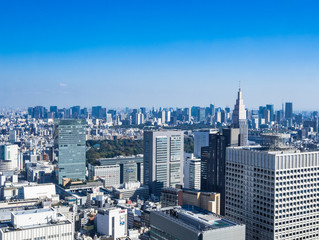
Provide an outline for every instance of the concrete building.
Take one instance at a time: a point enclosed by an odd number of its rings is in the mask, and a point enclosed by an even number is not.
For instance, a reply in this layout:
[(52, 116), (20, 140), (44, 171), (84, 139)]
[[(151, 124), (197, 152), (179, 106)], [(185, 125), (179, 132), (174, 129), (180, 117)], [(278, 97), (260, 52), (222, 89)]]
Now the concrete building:
[(210, 240), (214, 239), (231, 240), (245, 240), (245, 226), (213, 214), (204, 212), (199, 209), (192, 211), (188, 211), (179, 207), (163, 208), (159, 211), (150, 211), (150, 222), (151, 228), (150, 235), (150, 239), (159, 240), (173, 239), (178, 240)]
[(95, 218), (96, 224), (96, 230), (99, 234), (108, 236), (112, 236), (112, 239), (116, 240), (118, 238), (126, 237), (127, 235), (128, 224), (127, 221), (127, 209), (113, 208), (109, 208), (111, 209), (102, 210), (102, 209), (98, 211), (98, 213)]
[(19, 165), (20, 166), (19, 162), (18, 145), (0, 145), (0, 172), (7, 171), (11, 171), (18, 170)]
[(26, 164), (27, 181), (31, 182), (44, 183), (48, 183), (53, 182), (54, 178), (54, 175), (55, 165), (50, 164), (49, 162), (43, 162), (30, 163)]
[(15, 129), (10, 129), (9, 132), (9, 142), (12, 144), (16, 143), (18, 139), (17, 138), (17, 133)]
[(183, 184), (183, 171), (184, 149), (184, 133), (181, 131), (144, 131), (144, 184), (149, 186), (152, 194), (156, 196), (160, 196), (162, 187), (174, 187), (178, 184)]
[(100, 176), (107, 176), (107, 174), (105, 175), (102, 171), (107, 171), (108, 167), (106, 166), (114, 165), (112, 166), (116, 165), (119, 166), (120, 170), (119, 176), (120, 178), (119, 180), (120, 184), (131, 182), (135, 182), (139, 181), (139, 182), (143, 183), (143, 157), (142, 155), (139, 155), (135, 156), (123, 156), (112, 158), (102, 158), (97, 160), (97, 165), (92, 165), (90, 164), (88, 165), (89, 177), (90, 180), (93, 180), (97, 178), (101, 178)]
[(141, 199), (146, 200), (149, 198), (149, 187), (147, 186), (141, 186), (141, 183), (139, 182), (128, 182), (130, 183), (125, 183), (122, 188), (117, 188), (113, 190), (113, 192), (114, 196), (118, 199), (129, 199), (135, 201), (137, 201), (137, 199)]
[(57, 176), (59, 185), (63, 183), (62, 179), (81, 180), (85, 180), (86, 164), (86, 121), (82, 119), (83, 120), (59, 120), (55, 122), (55, 130), (54, 134), (55, 146), (58, 150), (58, 169)]
[(24, 240), (28, 239), (35, 240), (45, 239), (60, 240), (69, 240), (74, 239), (74, 232), (73, 228), (72, 223), (68, 220), (61, 214), (57, 213), (53, 208), (48, 208), (42, 209), (20, 211), (11, 213), (11, 222), (8, 224), (2, 224), (0, 227), (0, 239), (3, 240)]
[(90, 164), (88, 164), (89, 178), (91, 180), (99, 179), (103, 179), (104, 185), (106, 187), (118, 187), (120, 184), (120, 167), (118, 164), (112, 165), (99, 166), (95, 166)]
[(220, 198), (220, 193), (208, 192), (203, 192), (194, 190), (184, 189), (183, 190), (183, 205), (187, 205), (196, 206), (200, 208), (211, 212), (220, 215), (220, 202), (221, 196)]
[(319, 183), (319, 152), (300, 152), (295, 149), (287, 149), (276, 146), (270, 146), (255, 148), (235, 147), (227, 148), (226, 153), (226, 216), (242, 222), (246, 224), (247, 240), (258, 239), (262, 240), (283, 239), (289, 240), (304, 239), (319, 239), (319, 234), (318, 221), (319, 215), (318, 206), (319, 196), (317, 187)]
[(163, 208), (172, 206), (179, 206), (183, 205), (183, 191), (180, 189), (169, 187), (163, 187), (161, 191), (161, 205)]
[(28, 185), (22, 187), (23, 199), (27, 200), (30, 199), (47, 198), (51, 198), (55, 196), (56, 194), (55, 184), (51, 183), (46, 184)]
[(196, 189), (200, 190), (201, 184), (201, 159), (197, 158), (195, 158), (193, 154), (189, 154), (185, 153), (184, 170), (184, 186), (185, 188)]

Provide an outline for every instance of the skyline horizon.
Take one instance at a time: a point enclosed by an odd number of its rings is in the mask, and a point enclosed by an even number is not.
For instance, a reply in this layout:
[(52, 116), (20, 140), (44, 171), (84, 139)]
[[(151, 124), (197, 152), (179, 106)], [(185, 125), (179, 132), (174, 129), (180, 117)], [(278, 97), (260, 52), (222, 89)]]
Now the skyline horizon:
[(5, 22), (0, 27), (2, 34), (0, 41), (0, 107), (9, 106), (20, 106), (53, 105), (74, 105), (91, 106), (105, 103), (108, 107), (143, 106), (150, 102), (156, 106), (204, 106), (211, 103), (224, 107), (233, 107), (239, 80), (244, 90), (244, 103), (252, 109), (269, 102), (280, 108), (283, 102), (294, 102), (294, 108), (314, 110), (318, 108), (319, 96), (317, 92), (319, 85), (319, 17), (316, 6), (309, 8), (307, 4), (289, 1), (260, 3), (240, 3), (231, 0), (228, 5), (212, 1), (204, 1), (200, 4), (190, 1), (172, 1), (151, 2), (140, 0), (134, 3), (125, 0), (120, 3), (99, 1), (94, 4), (88, 4), (84, 1), (55, 1), (54, 4), (35, 0), (31, 3), (21, 2), (20, 4), (0, 3), (0, 22)]

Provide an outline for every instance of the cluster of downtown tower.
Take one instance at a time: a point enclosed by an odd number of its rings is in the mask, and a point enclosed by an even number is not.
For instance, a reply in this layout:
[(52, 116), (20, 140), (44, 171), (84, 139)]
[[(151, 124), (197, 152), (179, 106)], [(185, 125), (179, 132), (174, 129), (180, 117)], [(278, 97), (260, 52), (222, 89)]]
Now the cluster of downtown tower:
[[(258, 240), (285, 239), (319, 239), (319, 223), (317, 219), (319, 214), (319, 153), (316, 148), (318, 141), (318, 113), (313, 112), (310, 117), (293, 113), (292, 103), (286, 103), (284, 109), (275, 112), (272, 104), (260, 107), (255, 111), (248, 111), (244, 104), (240, 88), (232, 114), (229, 108), (221, 109), (212, 105), (206, 108), (197, 107), (172, 109), (168, 108), (153, 109), (149, 112), (144, 108), (123, 111), (109, 110), (100, 106), (93, 107), (91, 113), (85, 108), (77, 106), (67, 109), (59, 109), (53, 105), (48, 112), (44, 107), (39, 106), (28, 109), (28, 115), (35, 119), (54, 119), (53, 137), (57, 163), (52, 182), (56, 183), (59, 189), (67, 186), (102, 180), (107, 187), (132, 181), (140, 181), (140, 191), (134, 199), (143, 198), (152, 202), (161, 202), (163, 208), (152, 215), (155, 220), (151, 224), (150, 239), (181, 239), (177, 232), (182, 230), (184, 225), (175, 220), (184, 213), (170, 207), (181, 204), (181, 190), (184, 195), (191, 194), (198, 196), (193, 205), (220, 215), (219, 224), (228, 226), (245, 225), (245, 230), (229, 228), (228, 233), (220, 233), (221, 239), (231, 239), (238, 234), (238, 239)], [(114, 125), (124, 127), (113, 131), (120, 131), (132, 137), (130, 130), (125, 129), (136, 128), (134, 134), (141, 134), (143, 141), (143, 156), (98, 159), (98, 166), (87, 164), (86, 155), (88, 148), (86, 142), (89, 134), (93, 140), (104, 136), (99, 127), (110, 128)], [(0, 159), (3, 169), (18, 168), (11, 160), (16, 147), (0, 145)], [(206, 228), (190, 224), (184, 229), (198, 235), (198, 239), (211, 239), (204, 234), (212, 234), (214, 227), (209, 227), (209, 232)], [(194, 140), (193, 154), (186, 153), (185, 139), (191, 136)], [(110, 215), (113, 210), (105, 211), (99, 210), (98, 219)], [(9, 139), (14, 143), (16, 131), (10, 129)], [(30, 130), (31, 134), (38, 132), (36, 124), (31, 124)], [(180, 125), (190, 127), (186, 131), (176, 130)], [(170, 225), (176, 224), (182, 228), (175, 231)], [(126, 190), (116, 189), (118, 195), (124, 194)], [(164, 218), (168, 225), (163, 224)], [(96, 149), (100, 146), (90, 146)], [(208, 200), (202, 200), (209, 195)]]

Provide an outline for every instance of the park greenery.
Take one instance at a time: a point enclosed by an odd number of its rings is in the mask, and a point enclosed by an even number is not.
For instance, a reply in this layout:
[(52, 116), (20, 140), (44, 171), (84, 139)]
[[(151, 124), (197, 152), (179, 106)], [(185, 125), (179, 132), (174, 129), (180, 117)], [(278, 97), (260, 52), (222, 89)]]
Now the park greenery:
[[(115, 140), (88, 140), (87, 145), (88, 149), (86, 153), (86, 158), (88, 163), (95, 164), (97, 163), (97, 159), (104, 158), (110, 158), (122, 155), (124, 156), (128, 156), (140, 154), (143, 154), (143, 140), (121, 139)], [(193, 152), (193, 138), (189, 137), (184, 137), (184, 152)]]

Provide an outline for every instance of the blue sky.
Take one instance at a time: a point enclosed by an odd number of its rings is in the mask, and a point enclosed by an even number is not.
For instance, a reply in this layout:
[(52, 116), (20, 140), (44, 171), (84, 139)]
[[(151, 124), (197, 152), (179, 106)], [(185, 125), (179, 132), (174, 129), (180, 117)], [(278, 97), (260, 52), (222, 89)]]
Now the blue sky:
[(142, 1), (79, 1), (0, 1), (0, 106), (22, 106), (45, 105), (71, 106), (78, 104), (82, 106), (102, 105), (107, 107), (168, 106), (205, 106), (211, 103), (224, 107), (234, 105), (239, 80), (242, 86), (244, 101), (248, 108), (255, 108), (272, 102), (278, 109), (284, 101), (293, 101), (295, 109), (318, 110), (319, 96), (319, 4), (315, 1), (175, 1), (156, 0)]

